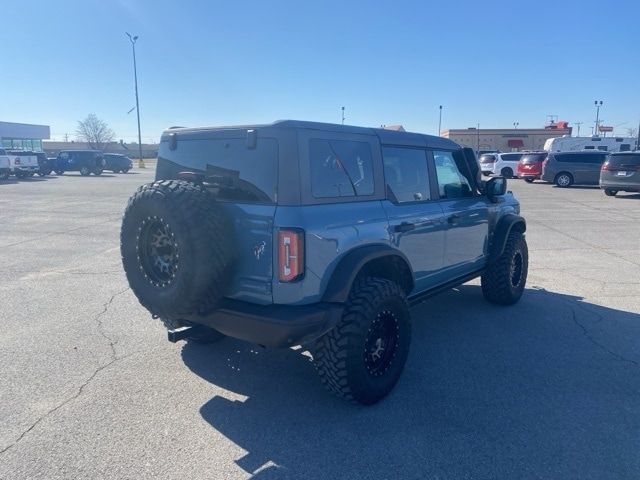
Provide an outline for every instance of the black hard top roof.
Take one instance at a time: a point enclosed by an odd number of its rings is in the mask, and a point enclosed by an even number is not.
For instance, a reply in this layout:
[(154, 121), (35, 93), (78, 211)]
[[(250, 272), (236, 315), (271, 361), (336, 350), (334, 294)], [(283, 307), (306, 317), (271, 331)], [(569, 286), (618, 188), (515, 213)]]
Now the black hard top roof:
[(175, 127), (168, 129), (163, 132), (163, 138), (170, 133), (189, 133), (226, 130), (240, 130), (266, 128), (277, 128), (298, 129), (317, 130), (334, 132), (338, 133), (376, 135), (380, 138), (381, 143), (385, 144), (396, 145), (426, 146), (437, 148), (445, 148), (450, 149), (459, 147), (456, 143), (448, 139), (436, 136), (410, 132), (404, 132), (380, 128), (375, 128), (317, 122), (294, 120), (279, 120), (269, 124), (262, 124), (229, 126), (188, 128), (182, 127)]

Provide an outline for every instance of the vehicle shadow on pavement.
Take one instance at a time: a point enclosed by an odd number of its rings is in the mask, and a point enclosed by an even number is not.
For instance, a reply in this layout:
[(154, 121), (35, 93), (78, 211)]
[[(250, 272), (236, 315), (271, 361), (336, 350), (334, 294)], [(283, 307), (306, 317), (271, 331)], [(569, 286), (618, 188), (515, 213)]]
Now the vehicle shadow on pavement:
[(640, 332), (640, 315), (584, 302), (582, 298), (531, 288), (515, 307), (499, 307), (485, 303), (478, 285), (465, 285), (441, 295), (412, 310), (414, 322), (412, 348), (404, 374), (393, 392), (379, 404), (367, 408), (348, 404), (323, 391), (308, 355), (294, 349), (270, 350), (229, 339), (210, 346), (186, 344), (181, 352), (186, 366), (208, 382), (246, 398), (215, 396), (200, 408), (201, 416), (217, 431), (248, 453), (235, 462), (245, 471), (260, 479), (279, 478), (525, 478), (545, 476), (552, 478), (640, 478), (640, 457), (637, 453), (640, 428), (640, 354), (637, 339)]

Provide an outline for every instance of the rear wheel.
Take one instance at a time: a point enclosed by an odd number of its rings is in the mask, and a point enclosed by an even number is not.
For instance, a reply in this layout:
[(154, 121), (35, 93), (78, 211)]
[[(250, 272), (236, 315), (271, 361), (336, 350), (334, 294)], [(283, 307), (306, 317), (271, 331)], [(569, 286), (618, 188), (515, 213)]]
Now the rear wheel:
[(7, 180), (9, 178), (10, 174), (11, 173), (7, 170), (8, 171), (1, 171), (0, 174), (0, 180)]
[(126, 168), (122, 170), (122, 173), (126, 174), (127, 173), (128, 173), (130, 169), (128, 168)]
[(604, 192), (606, 196), (615, 196), (618, 192), (618, 190), (610, 189), (605, 189)]
[(574, 179), (573, 179), (572, 175), (566, 172), (563, 172), (556, 175), (554, 182), (557, 186), (561, 188), (565, 188), (571, 186), (573, 183)]
[(313, 355), (316, 368), (324, 385), (335, 394), (349, 401), (368, 405), (378, 402), (392, 390), (402, 373), (409, 349), (411, 336), (411, 326), (409, 309), (405, 294), (399, 285), (389, 280), (377, 278), (364, 278), (355, 283), (349, 297), (342, 318), (336, 327), (316, 341)]
[(80, 174), (83, 176), (89, 176), (91, 172), (91, 171), (88, 167), (84, 166), (80, 168)]
[(503, 167), (501, 171), (501, 176), (502, 176), (509, 179), (513, 177), (513, 170), (509, 167)]
[(55, 170), (55, 173), (58, 175), (63, 175), (64, 173), (64, 171), (62, 170)]
[(94, 175), (99, 176), (103, 173), (103, 170), (101, 169), (94, 169), (93, 171)]
[(526, 177), (524, 178), (525, 182), (529, 183), (533, 183), (534, 182), (534, 178), (528, 177)]

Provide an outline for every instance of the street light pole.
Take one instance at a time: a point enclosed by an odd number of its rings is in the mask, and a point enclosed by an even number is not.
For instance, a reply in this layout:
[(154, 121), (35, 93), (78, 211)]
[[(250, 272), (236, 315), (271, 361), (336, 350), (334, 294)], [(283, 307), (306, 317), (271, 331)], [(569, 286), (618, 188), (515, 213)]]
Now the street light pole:
[(139, 36), (133, 36), (127, 32), (125, 32), (129, 39), (132, 45), (133, 56), (134, 76), (135, 89), (136, 105), (137, 121), (138, 133), (139, 155), (139, 162), (138, 164), (139, 168), (146, 168), (143, 159), (142, 153), (141, 134), (138, 91), (137, 76), (136, 54), (135, 49), (135, 44)]
[(438, 132), (438, 136), (442, 135), (441, 134), (441, 129), (442, 115), (442, 111), (443, 107), (441, 104), (439, 107), (439, 121)]
[(600, 108), (603, 104), (603, 100), (598, 101), (597, 99), (594, 103), (597, 109), (595, 127), (595, 136), (599, 136), (599, 130), (598, 132), (599, 122), (599, 112)]

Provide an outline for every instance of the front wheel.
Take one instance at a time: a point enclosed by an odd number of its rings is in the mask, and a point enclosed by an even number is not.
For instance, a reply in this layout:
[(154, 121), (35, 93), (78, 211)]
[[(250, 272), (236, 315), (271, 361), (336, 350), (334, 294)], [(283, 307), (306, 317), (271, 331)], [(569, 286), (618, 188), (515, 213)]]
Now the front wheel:
[(521, 297), (524, 291), (528, 270), (528, 250), (524, 235), (520, 232), (511, 231), (509, 235), (503, 252), (487, 269), (481, 277), (481, 286), (484, 297), (492, 303), (504, 305), (515, 304)]
[(93, 171), (94, 175), (99, 176), (103, 173), (103, 170), (101, 169), (94, 169)]
[(356, 282), (349, 296), (342, 318), (336, 327), (317, 340), (313, 351), (314, 363), (323, 384), (336, 395), (352, 402), (368, 405), (378, 402), (392, 390), (402, 373), (409, 349), (411, 337), (411, 326), (409, 309), (405, 293), (398, 284), (389, 280), (377, 278), (364, 278)]
[(89, 176), (91, 172), (89, 168), (87, 167), (82, 167), (80, 170), (80, 174), (83, 176)]
[(615, 196), (618, 192), (617, 190), (611, 189), (605, 189), (604, 192), (606, 196), (611, 196), (611, 197)]
[(526, 177), (524, 178), (525, 182), (529, 183), (533, 183), (534, 181), (534, 179), (530, 177)]
[(55, 170), (55, 173), (58, 175), (63, 175), (64, 173), (64, 171), (62, 170)]

